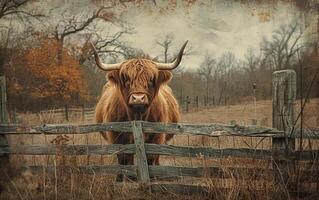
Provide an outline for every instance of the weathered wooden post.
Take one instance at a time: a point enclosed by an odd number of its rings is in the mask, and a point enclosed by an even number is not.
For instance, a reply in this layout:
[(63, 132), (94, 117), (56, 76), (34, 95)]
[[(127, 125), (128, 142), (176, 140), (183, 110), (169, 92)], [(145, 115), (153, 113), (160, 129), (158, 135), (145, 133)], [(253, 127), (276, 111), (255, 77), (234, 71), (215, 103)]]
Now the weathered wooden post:
[[(136, 156), (137, 172), (138, 178), (141, 188), (142, 188), (146, 189), (148, 186), (150, 182), (149, 171), (146, 154), (144, 142), (144, 138), (142, 129), (142, 125), (140, 121), (132, 121), (132, 128), (135, 146), (136, 148)], [(150, 192), (150, 188), (148, 188), (149, 190)]]
[(82, 107), (82, 114), (81, 112), (82, 116), (82, 121), (85, 121), (85, 107), (83, 103), (81, 107)]
[(272, 123), (273, 127), (279, 130), (287, 131), (294, 123), (295, 118), (294, 111), (294, 107), (296, 96), (296, 73), (292, 70), (280, 70), (282, 71), (277, 71), (273, 73), (273, 87), (272, 85), (273, 93), (273, 114)]
[(7, 104), (6, 87), (6, 80), (5, 76), (0, 76), (0, 92), (1, 97), (0, 112), (0, 116), (1, 114), (0, 119), (1, 123), (7, 123), (8, 121), (7, 108)]
[(17, 118), (16, 107), (14, 106), (13, 110), (13, 114), (12, 121), (13, 123), (17, 123)]
[[(2, 124), (6, 124), (8, 123), (7, 106), (6, 84), (6, 80), (5, 76), (0, 76), (0, 116), (0, 123)], [(10, 180), (7, 180), (8, 173), (10, 169), (9, 156), (9, 154), (1, 154), (0, 152), (0, 193), (3, 188), (2, 184), (3, 185), (5, 184)], [(0, 146), (8, 146), (8, 141), (5, 135), (1, 134), (0, 135)]]
[[(277, 129), (286, 132), (290, 130), (295, 122), (294, 107), (296, 96), (296, 75), (295, 71), (291, 70), (282, 70), (280, 71), (275, 71), (273, 74), (272, 86), (273, 100), (272, 98), (273, 105), (272, 126)], [(293, 161), (289, 161), (288, 159), (284, 161), (275, 159), (273, 165), (273, 169), (275, 173), (275, 176), (277, 183), (282, 183), (283, 187), (287, 187), (286, 185), (288, 179), (290, 166), (293, 164)], [(274, 150), (285, 151), (287, 156), (295, 150), (295, 142), (294, 138), (289, 138), (289, 134), (284, 137), (272, 137), (272, 149)]]
[(195, 102), (196, 110), (197, 112), (199, 107), (198, 97), (197, 95), (195, 98)]
[(65, 120), (68, 121), (69, 121), (69, 115), (68, 110), (68, 106), (69, 105), (65, 104)]
[(253, 91), (254, 105), (254, 119), (252, 121), (252, 125), (257, 125), (257, 113), (256, 115), (257, 111), (256, 107), (257, 109), (256, 96), (256, 85), (257, 87), (256, 83), (253, 83), (252, 88), (253, 86)]
[(189, 107), (190, 101), (189, 100), (189, 96), (187, 96), (186, 99), (186, 112), (189, 112)]
[(203, 97), (204, 101), (204, 107), (208, 106), (207, 105), (207, 101), (206, 96)]

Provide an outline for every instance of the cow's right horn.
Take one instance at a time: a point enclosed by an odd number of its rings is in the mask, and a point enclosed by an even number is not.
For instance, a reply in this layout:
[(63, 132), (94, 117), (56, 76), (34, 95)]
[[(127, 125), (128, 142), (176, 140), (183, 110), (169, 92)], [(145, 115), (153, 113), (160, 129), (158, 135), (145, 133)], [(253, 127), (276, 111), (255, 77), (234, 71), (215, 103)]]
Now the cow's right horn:
[(121, 68), (120, 67), (122, 63), (123, 62), (114, 64), (108, 64), (102, 63), (102, 62), (94, 45), (91, 41), (90, 43), (92, 47), (96, 63), (99, 68), (105, 71), (117, 70)]

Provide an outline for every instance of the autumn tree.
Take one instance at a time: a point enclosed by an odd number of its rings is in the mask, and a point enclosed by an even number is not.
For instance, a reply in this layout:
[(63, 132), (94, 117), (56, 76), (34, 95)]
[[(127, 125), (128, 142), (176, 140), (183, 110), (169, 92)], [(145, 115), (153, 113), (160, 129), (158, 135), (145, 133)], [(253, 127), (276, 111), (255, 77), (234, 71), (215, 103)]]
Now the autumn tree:
[[(16, 22), (27, 22), (31, 19), (40, 19), (45, 16), (42, 14), (26, 8), (27, 4), (32, 2), (32, 0), (1, 0), (0, 3), (0, 75), (4, 75), (4, 66), (6, 62), (8, 62), (10, 56), (10, 50), (11, 46), (10, 45), (15, 39), (11, 36), (14, 35), (15, 26), (18, 24), (12, 22), (13, 19)], [(22, 24), (25, 26), (27, 24)]]
[(87, 100), (86, 92), (86, 85), (78, 62), (72, 57), (68, 53), (66, 49), (63, 49), (64, 60), (63, 65), (58, 65), (55, 61), (56, 57), (55, 53), (59, 44), (57, 44), (55, 40), (42, 40), (41, 46), (33, 48), (23, 54), (23, 59), (20, 59), (20, 63), (13, 63), (8, 70), (7, 74), (9, 74), (9, 84), (8, 95), (11, 102), (22, 107), (30, 108), (34, 105), (45, 104), (58, 105), (62, 105), (66, 103), (75, 103), (81, 100)]

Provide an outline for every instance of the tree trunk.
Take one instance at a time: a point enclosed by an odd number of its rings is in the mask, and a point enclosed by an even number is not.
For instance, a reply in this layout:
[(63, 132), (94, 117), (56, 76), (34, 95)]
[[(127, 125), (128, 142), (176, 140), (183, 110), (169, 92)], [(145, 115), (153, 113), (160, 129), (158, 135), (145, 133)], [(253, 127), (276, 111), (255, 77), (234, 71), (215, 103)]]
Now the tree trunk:
[(167, 56), (168, 48), (165, 48), (164, 53), (164, 63), (167, 63), (167, 59), (168, 55)]
[(63, 48), (64, 38), (62, 37), (57, 41), (58, 43), (57, 52), (58, 64), (60, 67), (63, 63)]
[(221, 103), (221, 102), (225, 88), (226, 88), (226, 83), (223, 82), (222, 85), (220, 92), (218, 103), (219, 106)]
[(206, 80), (206, 100), (208, 106), (209, 103), (209, 77), (207, 77)]

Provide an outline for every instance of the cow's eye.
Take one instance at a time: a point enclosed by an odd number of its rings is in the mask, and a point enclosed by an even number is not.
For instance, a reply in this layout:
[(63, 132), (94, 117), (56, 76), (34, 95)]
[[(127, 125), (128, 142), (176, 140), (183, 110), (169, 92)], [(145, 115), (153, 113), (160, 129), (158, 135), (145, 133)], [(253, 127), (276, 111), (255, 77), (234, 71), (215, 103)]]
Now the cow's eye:
[(125, 87), (129, 87), (130, 83), (129, 80), (126, 80), (125, 83)]
[(152, 80), (148, 82), (148, 87), (154, 87), (155, 83), (154, 85), (155, 82)]

